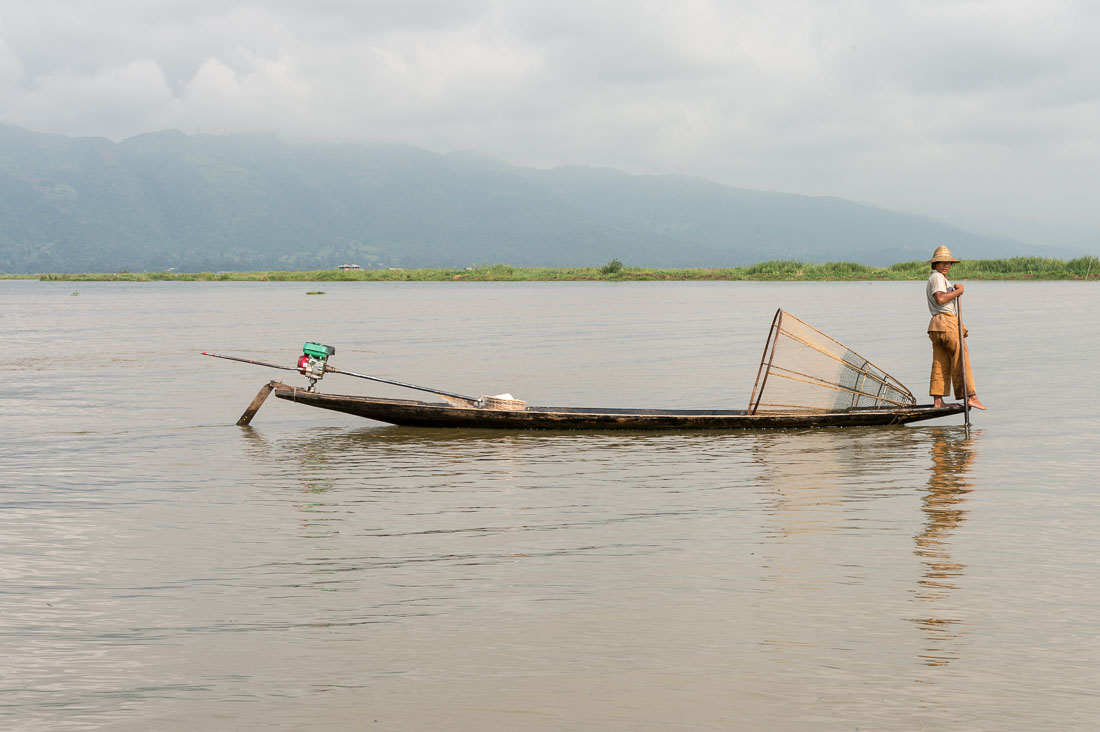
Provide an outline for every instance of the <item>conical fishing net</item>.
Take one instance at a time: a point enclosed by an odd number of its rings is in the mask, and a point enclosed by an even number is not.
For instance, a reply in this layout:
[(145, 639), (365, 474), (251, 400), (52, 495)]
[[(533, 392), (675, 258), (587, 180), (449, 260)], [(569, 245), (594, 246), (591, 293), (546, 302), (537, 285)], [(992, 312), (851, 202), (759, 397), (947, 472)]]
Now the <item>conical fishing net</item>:
[(781, 309), (775, 314), (749, 406), (749, 413), (765, 411), (836, 411), (857, 408), (894, 408), (915, 405), (915, 399), (910, 391), (894, 378), (842, 344)]

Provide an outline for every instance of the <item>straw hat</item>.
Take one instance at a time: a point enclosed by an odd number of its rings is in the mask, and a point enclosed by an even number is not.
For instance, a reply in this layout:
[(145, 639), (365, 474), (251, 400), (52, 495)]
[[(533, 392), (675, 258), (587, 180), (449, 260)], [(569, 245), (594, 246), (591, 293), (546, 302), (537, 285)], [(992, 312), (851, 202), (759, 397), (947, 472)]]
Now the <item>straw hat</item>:
[(953, 256), (946, 245), (941, 245), (936, 248), (931, 259), (927, 263), (932, 264), (939, 262), (950, 262), (955, 263), (961, 261), (953, 257)]

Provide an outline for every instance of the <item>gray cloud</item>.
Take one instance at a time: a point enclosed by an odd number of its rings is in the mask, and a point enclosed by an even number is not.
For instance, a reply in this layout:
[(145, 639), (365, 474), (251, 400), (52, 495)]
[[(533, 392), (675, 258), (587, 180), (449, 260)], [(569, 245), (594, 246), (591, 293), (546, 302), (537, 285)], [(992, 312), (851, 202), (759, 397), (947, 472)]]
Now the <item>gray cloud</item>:
[(214, 133), (273, 131), (290, 140), (404, 142), (437, 150), (476, 149), (522, 165), (547, 166), (572, 163), (615, 166), (632, 172), (689, 173), (740, 186), (846, 197), (1010, 233), (1023, 222), (1100, 231), (1100, 141), (1100, 50), (1092, 40), (1100, 29), (1100, 13), (1094, 4), (1061, 0), (816, 1), (656, 1), (413, 0), (231, 3), (202, 0), (151, 3), (48, 1), (0, 6), (0, 121), (38, 130), (119, 139), (155, 128)]

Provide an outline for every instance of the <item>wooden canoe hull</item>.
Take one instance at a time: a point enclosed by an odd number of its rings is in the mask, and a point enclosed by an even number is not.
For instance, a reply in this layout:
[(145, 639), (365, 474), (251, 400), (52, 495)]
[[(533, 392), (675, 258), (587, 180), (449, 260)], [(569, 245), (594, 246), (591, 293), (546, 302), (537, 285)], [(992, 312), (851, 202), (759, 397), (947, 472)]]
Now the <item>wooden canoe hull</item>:
[(274, 392), (276, 397), (311, 406), (345, 413), (395, 425), (443, 428), (543, 429), (570, 430), (716, 430), (883, 426), (904, 424), (962, 413), (962, 404), (952, 404), (937, 409), (929, 405), (884, 409), (856, 409), (834, 412), (770, 412), (749, 414), (744, 410), (684, 410), (548, 407), (530, 406), (524, 411), (464, 408), (441, 403), (316, 393), (278, 383)]

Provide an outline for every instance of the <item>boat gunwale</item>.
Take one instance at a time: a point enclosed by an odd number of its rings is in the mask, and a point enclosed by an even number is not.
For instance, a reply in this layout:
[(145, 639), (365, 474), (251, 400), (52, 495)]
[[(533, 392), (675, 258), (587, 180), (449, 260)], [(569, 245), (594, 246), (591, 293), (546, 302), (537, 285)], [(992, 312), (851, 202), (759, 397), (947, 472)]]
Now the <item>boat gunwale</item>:
[[(310, 391), (280, 383), (275, 386), (276, 397), (390, 424), (451, 427), (534, 428), (623, 428), (625, 421), (632, 427), (666, 429), (771, 427), (792, 426), (886, 426), (941, 417), (963, 412), (961, 403), (936, 407), (930, 404), (904, 407), (863, 407), (832, 411), (792, 410), (750, 413), (746, 410), (641, 409), (579, 407), (529, 406), (523, 410), (504, 410), (453, 406), (446, 403), (356, 395), (341, 395)], [(400, 415), (365, 414), (353, 408), (356, 404), (365, 407), (392, 408), (404, 413)]]

